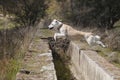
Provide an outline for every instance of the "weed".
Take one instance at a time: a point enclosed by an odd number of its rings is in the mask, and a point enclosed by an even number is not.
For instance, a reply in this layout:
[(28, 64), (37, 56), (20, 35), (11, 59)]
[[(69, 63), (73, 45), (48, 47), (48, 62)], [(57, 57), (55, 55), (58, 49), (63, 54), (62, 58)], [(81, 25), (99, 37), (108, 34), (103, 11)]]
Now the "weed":
[(20, 65), (19, 61), (15, 59), (11, 59), (9, 64), (7, 66), (6, 76), (6, 80), (15, 80), (16, 76), (17, 73), (20, 67)]
[(1, 76), (0, 74), (0, 80), (15, 80), (16, 74), (18, 72), (20, 65), (18, 61), (19, 60), (13, 59), (4, 59), (0, 61), (0, 66), (1, 64), (0, 69), (1, 70), (0, 72)]

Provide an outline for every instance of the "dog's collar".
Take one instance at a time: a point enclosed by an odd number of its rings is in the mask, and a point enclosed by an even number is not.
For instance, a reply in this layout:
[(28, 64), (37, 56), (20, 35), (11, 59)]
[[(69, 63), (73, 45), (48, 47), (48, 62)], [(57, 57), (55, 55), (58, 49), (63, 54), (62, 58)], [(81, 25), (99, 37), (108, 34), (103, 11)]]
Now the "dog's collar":
[(62, 24), (58, 26), (57, 30), (59, 31), (63, 24)]

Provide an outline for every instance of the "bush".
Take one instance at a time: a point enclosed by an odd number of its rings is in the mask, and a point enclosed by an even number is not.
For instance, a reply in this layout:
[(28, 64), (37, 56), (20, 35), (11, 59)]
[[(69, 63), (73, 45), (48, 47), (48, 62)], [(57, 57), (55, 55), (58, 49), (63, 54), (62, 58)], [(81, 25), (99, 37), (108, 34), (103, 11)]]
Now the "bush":
[(107, 43), (109, 48), (113, 50), (117, 50), (120, 51), (120, 28), (116, 28), (116, 29), (109, 30), (107, 34), (107, 38), (106, 36), (105, 41)]

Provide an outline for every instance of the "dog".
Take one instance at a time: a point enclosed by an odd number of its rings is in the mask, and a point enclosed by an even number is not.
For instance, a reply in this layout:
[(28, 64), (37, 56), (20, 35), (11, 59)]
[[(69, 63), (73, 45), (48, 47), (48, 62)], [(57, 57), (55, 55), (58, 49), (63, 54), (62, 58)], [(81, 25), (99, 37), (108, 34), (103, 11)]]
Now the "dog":
[(97, 44), (102, 46), (103, 47), (107, 47), (99, 40), (101, 39), (100, 36), (96, 35), (92, 34), (94, 33), (88, 32), (79, 31), (75, 29), (68, 25), (62, 23), (62, 22), (55, 19), (50, 23), (51, 24), (47, 27), (50, 29), (52, 29), (56, 28), (58, 32), (54, 34), (54, 40), (56, 41), (57, 38), (70, 36), (74, 36), (78, 35), (79, 36), (83, 36), (88, 44), (91, 46), (96, 45)]

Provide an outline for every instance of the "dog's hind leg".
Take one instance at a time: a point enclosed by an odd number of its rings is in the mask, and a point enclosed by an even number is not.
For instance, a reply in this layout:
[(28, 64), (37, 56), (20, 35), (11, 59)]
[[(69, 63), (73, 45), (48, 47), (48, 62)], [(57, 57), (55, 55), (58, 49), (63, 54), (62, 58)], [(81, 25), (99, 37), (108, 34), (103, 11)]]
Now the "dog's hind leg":
[(66, 35), (62, 33), (55, 33), (54, 35), (54, 39), (56, 42), (56, 39), (61, 37), (65, 37)]
[(104, 48), (107, 47), (100, 41), (95, 42), (100, 45)]

